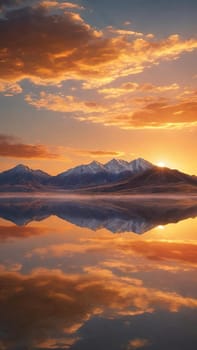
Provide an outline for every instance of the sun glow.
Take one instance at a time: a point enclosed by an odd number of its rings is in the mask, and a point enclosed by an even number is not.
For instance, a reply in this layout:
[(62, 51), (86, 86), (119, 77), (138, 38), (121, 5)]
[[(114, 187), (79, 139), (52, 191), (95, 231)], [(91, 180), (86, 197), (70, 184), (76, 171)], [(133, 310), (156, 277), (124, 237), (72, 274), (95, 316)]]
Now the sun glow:
[(166, 163), (162, 161), (160, 161), (155, 164), (159, 167), (166, 167)]
[(156, 227), (160, 230), (164, 230), (165, 229), (163, 225), (159, 225)]

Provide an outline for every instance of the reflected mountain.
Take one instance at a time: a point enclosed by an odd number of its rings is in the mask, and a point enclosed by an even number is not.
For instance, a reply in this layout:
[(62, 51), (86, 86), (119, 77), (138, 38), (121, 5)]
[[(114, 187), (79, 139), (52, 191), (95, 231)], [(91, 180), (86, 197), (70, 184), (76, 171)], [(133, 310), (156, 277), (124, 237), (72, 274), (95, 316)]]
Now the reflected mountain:
[(113, 199), (105, 198), (89, 199), (85, 198), (72, 200), (66, 199), (28, 198), (7, 198), (1, 199), (0, 208), (0, 217), (7, 220), (11, 221), (19, 226), (23, 226), (33, 221), (40, 221), (54, 215), (66, 221), (81, 227), (85, 227), (94, 230), (105, 228), (113, 233), (128, 232), (133, 232), (139, 234), (144, 233), (159, 225), (164, 225), (177, 222), (185, 219), (197, 216), (197, 203), (195, 197), (187, 198), (172, 198), (164, 199), (140, 197), (138, 198), (119, 198)]

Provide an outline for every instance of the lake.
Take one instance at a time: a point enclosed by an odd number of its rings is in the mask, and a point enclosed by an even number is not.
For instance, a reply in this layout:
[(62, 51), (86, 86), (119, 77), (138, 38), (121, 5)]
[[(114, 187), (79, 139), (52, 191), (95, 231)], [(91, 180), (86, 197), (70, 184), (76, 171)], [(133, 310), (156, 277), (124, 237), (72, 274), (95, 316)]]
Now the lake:
[(153, 350), (192, 350), (197, 349), (197, 221), (197, 198), (184, 196), (170, 197), (166, 198), (161, 196), (149, 197), (138, 196), (126, 197), (74, 197), (26, 196), (17, 199), (13, 196), (1, 198), (0, 206), (0, 350), (47, 350), (51, 349), (92, 350), (132, 350), (136, 349)]

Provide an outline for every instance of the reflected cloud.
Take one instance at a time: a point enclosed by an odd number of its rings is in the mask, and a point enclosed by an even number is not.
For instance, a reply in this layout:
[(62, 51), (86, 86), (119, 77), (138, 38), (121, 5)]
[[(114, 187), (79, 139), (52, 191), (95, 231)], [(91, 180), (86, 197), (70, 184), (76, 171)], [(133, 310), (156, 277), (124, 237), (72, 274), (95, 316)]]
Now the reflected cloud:
[(127, 350), (133, 350), (143, 348), (149, 345), (150, 345), (150, 343), (148, 339), (141, 339), (137, 338), (135, 339), (134, 339), (129, 342)]
[(197, 262), (197, 246), (196, 242), (174, 241), (165, 241), (133, 239), (111, 238), (100, 238), (98, 237), (89, 239), (90, 245), (88, 250), (88, 243), (86, 240), (86, 248), (89, 253), (91, 249), (96, 250), (117, 250), (117, 255), (121, 253), (125, 255), (130, 255), (132, 254), (142, 256), (151, 261), (167, 262), (168, 261), (175, 261), (194, 265), (192, 266), (196, 266)]
[[(176, 262), (180, 264), (186, 264), (186, 270), (189, 268), (195, 268), (197, 265), (197, 245), (195, 241), (191, 243), (182, 241), (169, 241), (145, 240), (130, 238), (124, 238), (117, 236), (103, 236), (105, 237), (81, 238), (80, 241), (69, 243), (53, 244), (46, 247), (36, 248), (28, 253), (27, 257), (32, 257), (33, 255), (37, 255), (41, 257), (45, 257), (49, 256), (59, 258), (67, 255), (71, 256), (75, 254), (95, 255), (96, 253), (105, 254), (109, 259), (110, 255), (112, 260), (101, 262), (102, 265), (112, 268), (116, 268), (120, 271), (124, 272), (129, 271), (136, 272), (140, 270), (145, 271), (157, 269), (160, 269), (168, 271), (176, 271), (180, 270), (180, 266), (176, 266), (167, 265), (172, 262)], [(143, 262), (140, 265), (122, 262), (121, 260), (129, 256), (131, 258), (142, 257), (150, 262), (150, 264)], [(114, 255), (119, 257), (119, 261), (113, 260), (112, 255), (112, 250)], [(151, 263), (157, 261), (156, 265)]]
[(39, 344), (43, 344), (50, 343), (52, 338), (58, 335), (59, 339), (73, 338), (77, 339), (76, 330), (87, 321), (94, 316), (102, 316), (108, 318), (112, 318), (120, 316), (129, 316), (145, 313), (152, 313), (159, 310), (165, 310), (169, 312), (177, 312), (181, 307), (193, 309), (197, 307), (197, 300), (193, 298), (181, 296), (180, 294), (167, 292), (152, 288), (146, 288), (143, 284), (141, 280), (137, 280), (116, 276), (109, 270), (96, 269), (88, 270), (83, 274), (65, 274), (58, 270), (51, 270), (41, 269), (34, 271), (28, 275), (23, 275), (17, 272), (0, 272), (0, 302), (1, 312), (0, 316), (1, 336), (1, 343), (4, 349), (25, 348), (39, 347)]
[(0, 225), (0, 242), (8, 241), (9, 240), (23, 238), (27, 238), (33, 236), (38, 236), (46, 232), (46, 228), (42, 227), (29, 227), (25, 226), (21, 227), (15, 226), (10, 226)]

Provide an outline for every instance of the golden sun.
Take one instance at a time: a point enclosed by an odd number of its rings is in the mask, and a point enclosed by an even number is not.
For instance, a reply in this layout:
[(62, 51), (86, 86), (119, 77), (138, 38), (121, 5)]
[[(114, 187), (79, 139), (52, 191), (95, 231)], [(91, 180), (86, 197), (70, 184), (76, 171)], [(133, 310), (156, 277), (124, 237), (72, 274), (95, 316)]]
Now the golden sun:
[(160, 161), (155, 164), (159, 167), (166, 167), (166, 163), (162, 161)]

